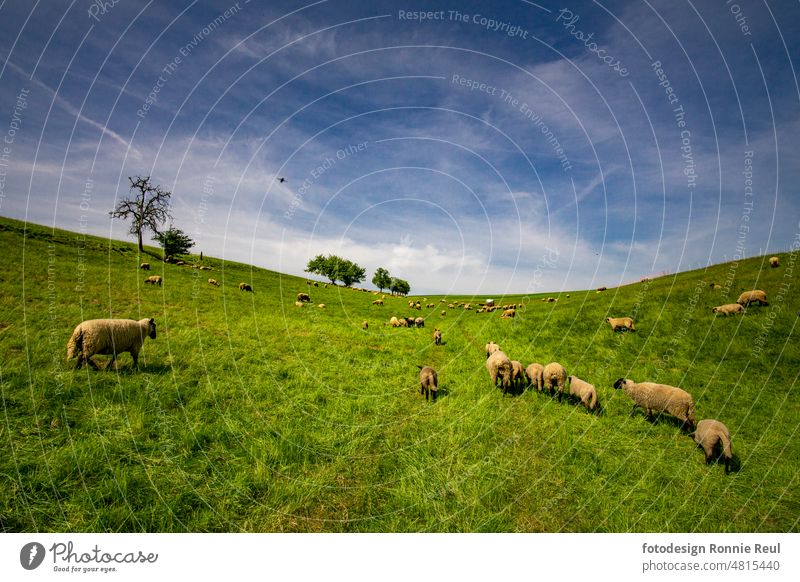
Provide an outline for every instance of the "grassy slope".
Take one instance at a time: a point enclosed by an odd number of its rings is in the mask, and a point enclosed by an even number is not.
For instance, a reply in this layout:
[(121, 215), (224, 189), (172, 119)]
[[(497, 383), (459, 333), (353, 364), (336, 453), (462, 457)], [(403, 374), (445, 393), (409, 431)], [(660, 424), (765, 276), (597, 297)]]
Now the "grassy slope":
[[(294, 308), (295, 293), (307, 290), (303, 279), (206, 258), (215, 271), (201, 272), (150, 261), (165, 280), (163, 288), (144, 286), (134, 245), (88, 237), (81, 244), (73, 234), (30, 225), (23, 240), (20, 223), (0, 218), (0, 389), (0, 531), (797, 531), (800, 404), (796, 398), (798, 365), (797, 318), (800, 296), (791, 255), (781, 256), (783, 267), (771, 270), (758, 258), (597, 293), (576, 292), (554, 304), (533, 297), (515, 321), (456, 309), (441, 318), (438, 298), (424, 330), (393, 329), (380, 324), (392, 315), (410, 315), (404, 299), (388, 298), (386, 308), (370, 306), (373, 295), (339, 288), (311, 288), (312, 299), (328, 309)], [(721, 466), (704, 466), (701, 452), (666, 418), (650, 423), (640, 414), (630, 417), (631, 400), (610, 386), (620, 375), (680, 385), (694, 394), (698, 418), (718, 417), (730, 427), (741, 470), (726, 477)], [(482, 345), (491, 338), (522, 363), (557, 361), (597, 386), (605, 415), (589, 416), (582, 409), (532, 393), (506, 398), (489, 386)], [(81, 319), (154, 316), (160, 337), (146, 342), (139, 372), (123, 354), (119, 372), (75, 371), (64, 360), (66, 340)], [(773, 304), (740, 317), (712, 317), (709, 307), (734, 300), (742, 288), (765, 288)], [(435, 366), (445, 395), (433, 406), (419, 395), (416, 363)], [(638, 334), (613, 334), (603, 322), (608, 315), (635, 314)], [(445, 346), (432, 346), (432, 327), (443, 328)], [(754, 355), (752, 341), (764, 332), (764, 350)], [(729, 290), (711, 291), (707, 283), (729, 281)], [(239, 281), (252, 281), (255, 294), (239, 292)], [(224, 283), (218, 290), (202, 282), (210, 275)], [(84, 256), (85, 291), (77, 290)]]

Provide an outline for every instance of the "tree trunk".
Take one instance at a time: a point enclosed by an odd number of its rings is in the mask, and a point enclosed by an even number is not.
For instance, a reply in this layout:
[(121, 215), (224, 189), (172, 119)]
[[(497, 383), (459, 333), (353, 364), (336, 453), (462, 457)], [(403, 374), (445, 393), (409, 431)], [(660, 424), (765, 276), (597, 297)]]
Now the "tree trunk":
[(138, 244), (139, 252), (143, 254), (143, 248), (142, 233), (141, 229), (137, 232), (138, 238)]

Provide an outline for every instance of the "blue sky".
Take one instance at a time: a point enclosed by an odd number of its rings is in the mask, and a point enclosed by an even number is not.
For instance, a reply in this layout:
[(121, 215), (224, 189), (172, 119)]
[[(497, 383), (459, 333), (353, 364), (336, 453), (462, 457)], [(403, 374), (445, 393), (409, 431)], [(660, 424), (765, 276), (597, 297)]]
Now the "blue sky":
[(0, 10), (0, 215), (128, 240), (127, 225), (107, 218), (117, 199), (128, 195), (127, 176), (147, 175), (172, 192), (175, 223), (197, 241), (196, 251), (300, 275), (309, 257), (332, 252), (353, 259), (372, 273), (379, 265), (410, 282), (414, 293), (520, 293), (609, 286), (753, 254), (785, 251), (799, 235), (800, 97), (797, 74), (800, 7), (797, 2), (583, 2), (537, 3), (520, 0), (496, 2), (152, 2), (2, 2)]

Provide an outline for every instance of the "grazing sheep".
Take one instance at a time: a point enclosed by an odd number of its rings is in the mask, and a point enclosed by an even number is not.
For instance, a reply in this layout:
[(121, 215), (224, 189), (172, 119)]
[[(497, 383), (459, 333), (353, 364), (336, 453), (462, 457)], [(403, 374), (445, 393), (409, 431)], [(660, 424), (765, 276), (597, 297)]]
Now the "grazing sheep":
[(768, 305), (766, 293), (761, 290), (744, 291), (738, 298), (737, 303), (746, 307), (753, 303), (757, 303), (760, 305)]
[(163, 262), (168, 263), (173, 263), (174, 261), (174, 259), (172, 255), (167, 255), (163, 260)]
[(574, 396), (579, 398), (581, 402), (587, 409), (591, 413), (598, 410), (598, 402), (597, 393), (594, 385), (588, 383), (574, 376), (569, 376), (569, 392), (570, 396)]
[(389, 322), (392, 327), (398, 327), (400, 326), (400, 322), (397, 317), (395, 317), (393, 316), (390, 320)]
[(314, 282), (313, 285), (314, 287), (318, 287), (319, 286), (318, 282)]
[(636, 383), (629, 379), (621, 378), (614, 383), (614, 389), (623, 389), (634, 402), (631, 414), (633, 414), (637, 406), (642, 407), (646, 412), (647, 418), (651, 417), (653, 411), (661, 413), (666, 412), (677, 418), (691, 430), (695, 424), (694, 403), (691, 395), (679, 388), (667, 385), (649, 382)]
[(199, 265), (199, 270), (213, 270), (213, 268), (209, 266), (207, 266), (201, 265), (200, 267)]
[(377, 299), (379, 300), (374, 300), (372, 303), (372, 305), (380, 306), (384, 306), (384, 301), (381, 299)]
[(431, 395), (432, 399), (435, 403), (437, 397), (438, 387), (438, 379), (436, 371), (432, 368), (428, 366), (417, 366), (420, 370), (420, 374), (421, 394), (425, 395), (427, 402)]
[(719, 284), (712, 282), (709, 285), (709, 287), (713, 290), (718, 290), (723, 288), (723, 286)]
[(437, 345), (441, 345), (442, 339), (442, 335), (441, 331), (437, 328), (435, 328), (434, 331), (433, 336), (434, 344)]
[(530, 386), (536, 388), (537, 392), (541, 392), (543, 388), (543, 375), (544, 367), (540, 364), (536, 363), (532, 363), (525, 369), (525, 375)]
[(399, 327), (408, 327), (408, 320), (405, 318), (400, 318), (399, 321)]
[(597, 292), (602, 292), (607, 290), (607, 287), (603, 286), (602, 286), (598, 288), (597, 287)]
[(523, 388), (525, 383), (525, 369), (522, 363), (518, 361), (511, 361), (512, 368), (511, 379), (511, 384), (515, 391), (516, 392), (519, 388)]
[(253, 292), (252, 286), (249, 284), (244, 282), (240, 282), (239, 287), (240, 291), (244, 291)]
[(485, 346), (486, 355), (487, 359), (494, 353), (498, 351), (500, 351), (500, 349), (499, 345), (491, 341), (490, 340)]
[(326, 305), (324, 303), (322, 304), (317, 305), (317, 307), (321, 309), (325, 309), (326, 307)]
[(436, 306), (436, 304), (434, 303), (430, 303), (426, 305), (426, 308), (435, 308)]
[(208, 284), (217, 287), (219, 287), (220, 284), (219, 283), (216, 279), (212, 278), (209, 278), (208, 280)]
[(162, 277), (158, 275), (153, 275), (144, 280), (144, 284), (149, 284), (161, 286), (162, 284)]
[(737, 303), (732, 304), (727, 304), (719, 306), (713, 307), (712, 310), (713, 313), (721, 313), (726, 316), (744, 312), (744, 307)]
[(178, 260), (173, 263), (177, 266), (185, 266), (187, 263), (185, 261), (181, 260)]
[(328, 288), (328, 284), (325, 284), (324, 287), (326, 290)]
[(514, 309), (505, 309), (500, 317), (503, 318), (514, 318), (516, 314), (516, 310)]
[(299, 307), (302, 308), (305, 306), (305, 303), (298, 301), (297, 301), (294, 303), (295, 307)]
[(446, 316), (446, 311), (444, 310), (441, 311), (441, 315), (442, 317)]
[(146, 262), (142, 262), (139, 268), (142, 270), (150, 270), (150, 263)]
[(721, 451), (716, 457), (723, 456), (726, 474), (730, 473), (730, 463), (732, 459), (731, 439), (728, 428), (722, 423), (713, 419), (705, 419), (698, 422), (696, 429), (693, 436), (696, 444), (704, 450), (706, 464), (710, 463), (714, 456), (715, 449), (719, 444)]
[(772, 268), (776, 268), (779, 267), (779, 258), (776, 256), (774, 256), (769, 258), (769, 263)]
[(367, 330), (369, 326), (368, 321), (366, 321), (366, 320), (362, 322), (362, 329)]
[(545, 365), (542, 373), (543, 385), (551, 396), (557, 391), (558, 397), (558, 401), (561, 401), (567, 377), (566, 369), (561, 364), (554, 362)]
[(496, 351), (486, 360), (486, 366), (491, 378), (493, 386), (497, 386), (497, 380), (500, 378), (503, 395), (507, 393), (511, 383), (512, 365), (510, 360), (503, 351)]
[(608, 317), (610, 318), (606, 318), (606, 322), (610, 325), (615, 332), (620, 330), (625, 331), (636, 331), (634, 324), (633, 319), (629, 317), (624, 317), (614, 318)]
[(311, 302), (310, 296), (306, 293), (298, 293), (297, 297), (297, 301), (307, 302)]
[(417, 317), (414, 321), (415, 326), (418, 328), (423, 328), (424, 326), (424, 318), (420, 317)]
[(91, 358), (95, 355), (111, 355), (112, 358), (107, 367), (113, 365), (119, 354), (129, 352), (133, 359), (134, 365), (138, 367), (138, 356), (146, 337), (156, 339), (156, 325), (152, 317), (137, 321), (128, 319), (99, 319), (84, 321), (75, 328), (67, 345), (67, 360), (78, 357), (76, 370), (85, 362), (98, 369), (97, 365)]

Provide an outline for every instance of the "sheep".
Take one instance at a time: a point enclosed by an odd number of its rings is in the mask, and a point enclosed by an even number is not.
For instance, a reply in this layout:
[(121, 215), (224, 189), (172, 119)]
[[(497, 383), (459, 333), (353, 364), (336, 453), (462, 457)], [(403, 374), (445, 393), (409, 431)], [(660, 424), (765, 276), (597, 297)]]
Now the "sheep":
[(713, 419), (705, 419), (698, 422), (693, 437), (698, 446), (704, 450), (706, 464), (710, 463), (714, 455), (715, 449), (719, 443), (724, 462), (726, 475), (730, 472), (730, 465), (732, 458), (731, 440), (728, 428), (722, 423)]
[(771, 267), (771, 268), (775, 268), (779, 267), (779, 259), (777, 256), (773, 256), (769, 258), (769, 263)]
[(323, 303), (316, 306), (320, 309), (325, 309), (326, 307), (327, 306)]
[(436, 371), (432, 368), (428, 366), (417, 366), (420, 370), (420, 377), (421, 391), (420, 393), (425, 395), (427, 402), (430, 394), (432, 399), (435, 403), (437, 397), (438, 387), (438, 379)]
[(394, 316), (390, 319), (389, 324), (393, 327), (398, 327), (400, 326), (400, 322), (397, 317), (394, 317)]
[(574, 396), (579, 398), (581, 402), (587, 409), (591, 413), (595, 412), (598, 408), (598, 400), (595, 386), (574, 376), (569, 376), (569, 395)]
[(653, 410), (660, 413), (667, 412), (681, 421), (683, 426), (687, 426), (691, 430), (695, 424), (694, 402), (690, 394), (679, 388), (667, 385), (649, 382), (636, 383), (629, 379), (621, 378), (614, 383), (614, 389), (623, 389), (634, 402), (631, 414), (632, 416), (637, 406), (644, 409), (649, 419), (652, 415)]
[(423, 328), (424, 326), (424, 318), (420, 317), (417, 317), (414, 321), (415, 326), (418, 328)]
[(217, 287), (219, 287), (220, 284), (219, 283), (216, 279), (212, 278), (209, 278), (208, 280), (208, 284)]
[(446, 311), (444, 310), (442, 310), (440, 315), (443, 317), (446, 316)]
[(310, 296), (306, 293), (298, 293), (297, 296), (297, 301), (306, 302), (311, 302)]
[(198, 267), (200, 271), (201, 270), (213, 270), (213, 268), (209, 266), (202, 265)]
[(516, 314), (516, 310), (514, 309), (505, 309), (500, 317), (503, 318), (514, 318)]
[(712, 310), (713, 313), (721, 313), (726, 316), (744, 312), (743, 306), (737, 303), (732, 304), (727, 304), (719, 306), (713, 307)]
[(713, 290), (718, 290), (723, 288), (723, 286), (714, 282), (709, 283), (709, 287)]
[(500, 378), (503, 395), (507, 393), (511, 383), (512, 365), (510, 360), (503, 351), (495, 351), (486, 361), (486, 366), (491, 378), (493, 387), (497, 385), (497, 380)]
[(314, 287), (318, 287), (319, 286), (318, 282), (314, 282), (313, 285)]
[(362, 322), (362, 329), (367, 330), (369, 326), (367, 319)]
[(433, 336), (434, 344), (437, 345), (441, 345), (442, 339), (442, 335), (441, 331), (437, 328), (435, 328), (434, 331)]
[(305, 303), (299, 301), (295, 301), (297, 302), (294, 302), (295, 307), (298, 307), (303, 308), (305, 305)]
[(511, 379), (511, 384), (515, 391), (520, 388), (524, 387), (525, 379), (525, 369), (521, 362), (517, 361), (511, 361), (512, 368)]
[(239, 287), (240, 291), (244, 291), (253, 292), (252, 286), (249, 284), (244, 282), (240, 282)]
[(399, 326), (402, 327), (408, 327), (408, 322), (407, 318), (399, 318)]
[(436, 306), (436, 304), (434, 303), (430, 303), (426, 305), (426, 308), (435, 308)]
[(599, 287), (598, 287), (596, 291), (599, 293), (607, 290), (607, 287), (603, 286)]
[(372, 305), (380, 306), (384, 306), (384, 301), (381, 299), (377, 299), (379, 300), (374, 300), (372, 303)]
[(185, 261), (181, 260), (178, 260), (173, 263), (177, 266), (185, 266), (187, 263)]
[(540, 364), (536, 363), (532, 363), (525, 369), (525, 375), (530, 386), (536, 388), (537, 392), (541, 392), (543, 388), (543, 375), (544, 367)]
[(615, 332), (619, 330), (624, 331), (636, 331), (634, 324), (633, 319), (629, 317), (625, 317), (613, 318), (610, 317), (605, 320), (612, 328)]
[(737, 303), (746, 307), (753, 303), (757, 303), (760, 305), (768, 305), (766, 293), (761, 290), (744, 291), (738, 298)]
[(485, 346), (486, 355), (487, 359), (494, 353), (498, 351), (500, 351), (500, 349), (499, 345), (491, 341), (490, 340)]
[(449, 303), (448, 306), (449, 309), (452, 309), (456, 306), (452, 303)]
[(560, 364), (555, 362), (551, 362), (545, 366), (542, 373), (543, 385), (551, 396), (557, 391), (558, 397), (558, 401), (561, 402), (562, 397), (567, 377), (566, 369)]
[(84, 321), (75, 328), (67, 344), (67, 360), (78, 357), (76, 369), (80, 368), (85, 361), (97, 370), (97, 365), (91, 358), (95, 355), (111, 355), (112, 359), (106, 367), (113, 365), (120, 353), (129, 352), (133, 359), (134, 365), (138, 367), (138, 356), (146, 337), (156, 339), (156, 325), (154, 319), (146, 318), (138, 321), (127, 319), (99, 319)]
[(150, 263), (146, 262), (142, 262), (139, 268), (142, 270), (150, 270)]
[(149, 284), (161, 286), (162, 284), (162, 277), (158, 275), (153, 275), (144, 280), (144, 284)]

